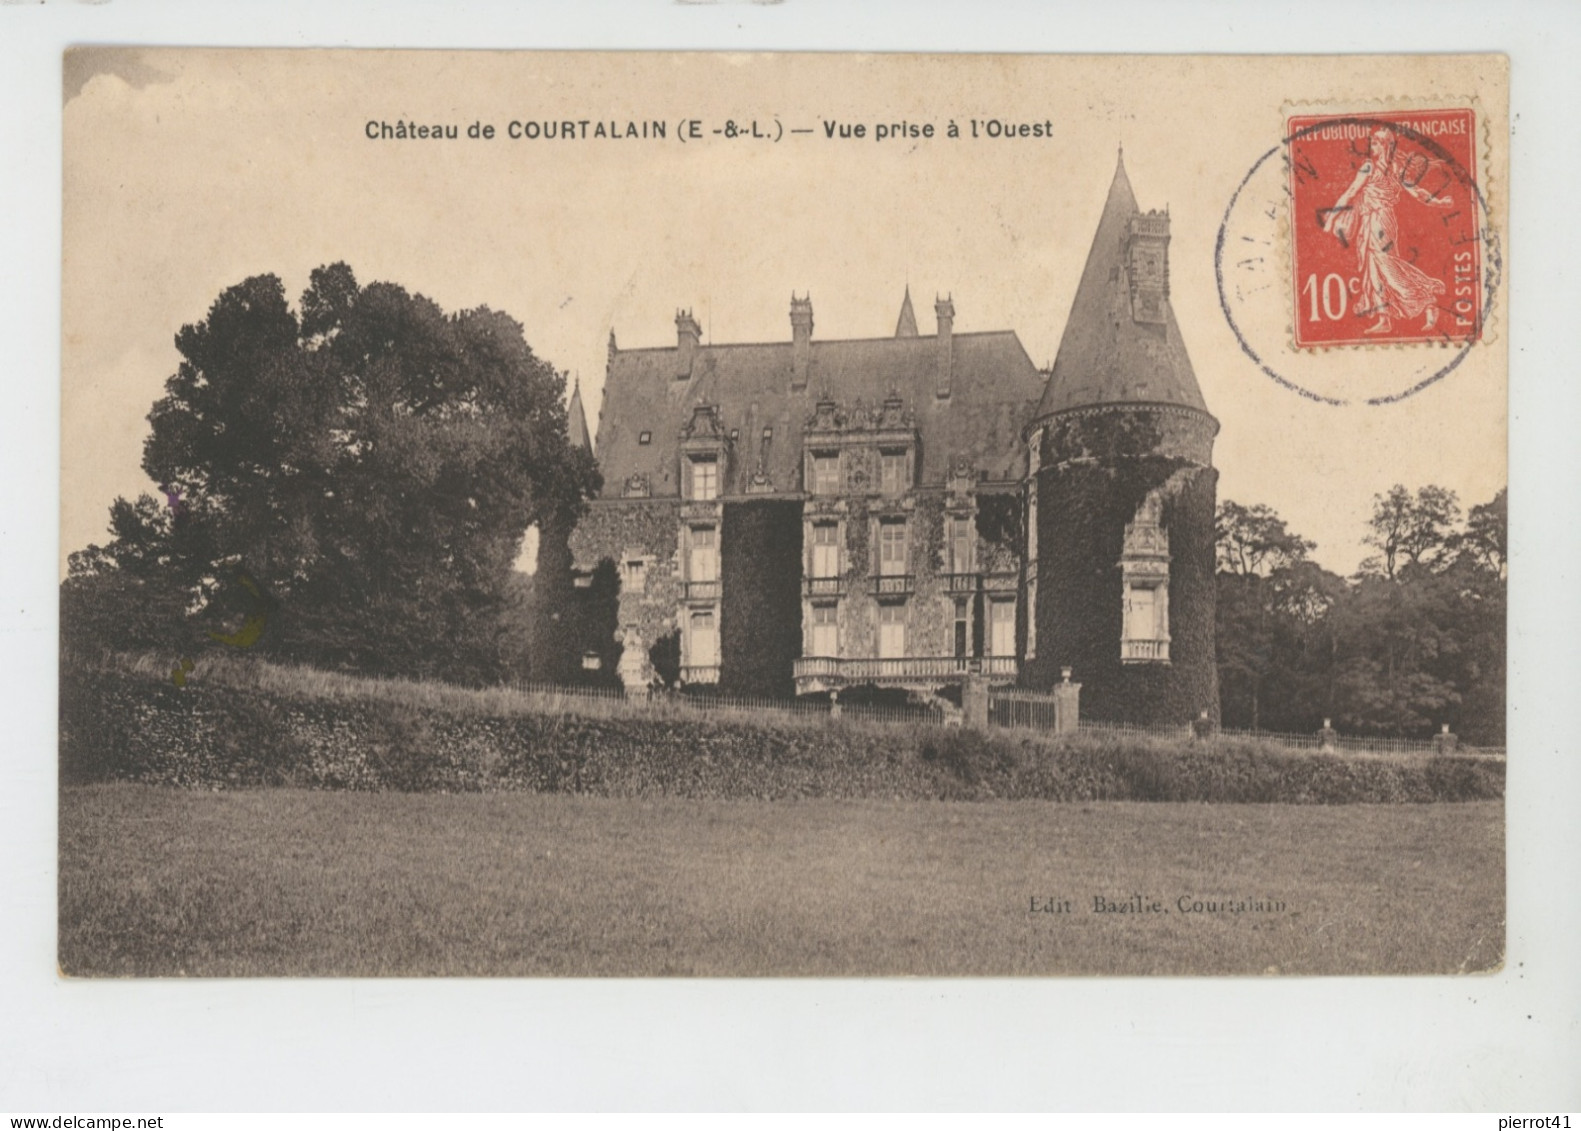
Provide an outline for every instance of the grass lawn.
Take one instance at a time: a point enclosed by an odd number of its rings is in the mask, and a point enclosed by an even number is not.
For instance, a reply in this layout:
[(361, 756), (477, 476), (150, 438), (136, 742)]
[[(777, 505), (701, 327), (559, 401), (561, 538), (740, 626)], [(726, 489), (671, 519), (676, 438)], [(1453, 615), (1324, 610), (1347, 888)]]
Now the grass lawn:
[[(618, 800), (565, 795), (344, 793), (269, 789), (209, 793), (113, 783), (61, 790), (59, 963), (68, 975), (959, 975), (1262, 973), (1443, 973), (1496, 968), (1504, 946), (1503, 803), (1313, 806), (1130, 803)], [(1179, 898), (1282, 902), (1274, 911), (1181, 913)], [(1119, 904), (1138, 894), (1168, 911), (1093, 913), (1095, 895)]]

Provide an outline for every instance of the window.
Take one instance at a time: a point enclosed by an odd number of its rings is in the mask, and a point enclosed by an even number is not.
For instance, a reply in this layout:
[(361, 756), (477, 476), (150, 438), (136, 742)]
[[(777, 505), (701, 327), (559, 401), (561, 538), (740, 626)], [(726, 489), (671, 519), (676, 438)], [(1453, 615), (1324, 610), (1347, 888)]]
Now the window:
[(718, 580), (718, 551), (715, 527), (695, 527), (691, 529), (688, 580), (692, 582), (709, 582)]
[(880, 604), (879, 609), (879, 658), (903, 658), (906, 654), (906, 645), (905, 604)]
[(880, 489), (883, 494), (892, 496), (903, 494), (907, 489), (907, 454), (903, 451), (882, 451), (880, 457)]
[(954, 600), (954, 657), (963, 658), (969, 655), (970, 641), (970, 602), (962, 597)]
[(644, 430), (639, 433), (639, 445), (647, 445), (651, 443), (652, 434), (651, 431)]
[(711, 610), (699, 610), (693, 612), (690, 618), (689, 665), (696, 667), (712, 667), (718, 664), (718, 642), (715, 613)]
[(988, 653), (993, 656), (1013, 656), (1015, 652), (1015, 605), (1012, 600), (990, 601), (990, 632)]
[(812, 460), (812, 493), (818, 495), (833, 495), (839, 493), (840, 481), (839, 456), (837, 452), (813, 453)]
[(838, 540), (838, 525), (834, 523), (817, 523), (813, 525), (812, 577), (822, 579), (838, 578), (840, 572), (840, 558)]
[(642, 594), (646, 592), (646, 570), (647, 564), (644, 559), (631, 559), (625, 562), (623, 587), (626, 592), (633, 594)]
[(838, 655), (838, 639), (837, 606), (833, 604), (812, 605), (811, 614), (812, 627), (809, 656), (833, 657)]
[(965, 516), (951, 516), (948, 520), (949, 552), (950, 556), (949, 571), (956, 574), (968, 574), (973, 572), (972, 557), (973, 542), (970, 518)]
[(1154, 589), (1144, 587), (1133, 587), (1128, 590), (1125, 614), (1127, 639), (1136, 640), (1152, 640), (1156, 638), (1156, 605)]
[(715, 500), (718, 496), (718, 463), (716, 457), (694, 457), (691, 462), (692, 482), (692, 499), (700, 501)]
[(903, 521), (888, 521), (880, 523), (880, 540), (879, 573), (885, 576), (903, 575), (907, 573), (906, 550), (907, 546), (906, 525)]

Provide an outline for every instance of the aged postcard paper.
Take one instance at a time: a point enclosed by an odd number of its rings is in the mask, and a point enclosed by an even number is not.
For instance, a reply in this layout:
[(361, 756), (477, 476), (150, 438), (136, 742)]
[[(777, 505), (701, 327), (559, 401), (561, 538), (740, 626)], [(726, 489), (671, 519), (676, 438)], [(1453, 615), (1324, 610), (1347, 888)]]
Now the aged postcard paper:
[(65, 56), (59, 965), (69, 976), (1447, 974), (1497, 970), (1504, 954), (1508, 70), (1503, 56), (1224, 57), (625, 54), (76, 48)]

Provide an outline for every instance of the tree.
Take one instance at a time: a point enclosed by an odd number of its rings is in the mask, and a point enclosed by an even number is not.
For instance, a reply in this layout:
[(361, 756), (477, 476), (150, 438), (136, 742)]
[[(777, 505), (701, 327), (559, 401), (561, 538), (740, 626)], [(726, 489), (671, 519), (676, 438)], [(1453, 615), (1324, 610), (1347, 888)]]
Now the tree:
[(1227, 725), (1253, 728), (1306, 726), (1298, 706), (1303, 700), (1303, 660), (1315, 625), (1320, 623), (1343, 583), (1305, 559), (1315, 544), (1291, 532), (1282, 518), (1266, 505), (1245, 506), (1226, 499), (1219, 507), (1216, 522), (1218, 556), (1217, 647), (1221, 692), (1221, 717)]
[(1268, 506), (1259, 504), (1248, 507), (1226, 499), (1219, 505), (1216, 517), (1216, 534), (1219, 568), (1240, 576), (1262, 575), (1304, 560), (1316, 544), (1289, 532), (1284, 521)]
[(1453, 529), (1460, 520), (1460, 511), (1455, 492), (1433, 485), (1423, 486), (1413, 495), (1402, 485), (1396, 484), (1385, 494), (1375, 496), (1373, 512), (1364, 542), (1380, 551), (1382, 558), (1372, 558), (1363, 563), (1362, 571), (1396, 580), (1404, 565), (1438, 567), (1452, 548)]
[(431, 301), (388, 282), (359, 286), (349, 266), (339, 263), (316, 269), (295, 313), (277, 277), (252, 277), (220, 294), (202, 322), (183, 327), (175, 339), (182, 361), (152, 410), (142, 466), (166, 495), (167, 506), (148, 496), (112, 508), (112, 543), (74, 557), (72, 574), (81, 584), (118, 573), (153, 580), (179, 593), (197, 620), (226, 625), (268, 609), (267, 649), (297, 659), (370, 671), (477, 680), (497, 675), (511, 567), (528, 526), (573, 518), (598, 481), (592, 458), (567, 442), (563, 376), (533, 354), (514, 319), (485, 307), (448, 315)]
[(1456, 549), (1502, 580), (1506, 576), (1508, 534), (1507, 489), (1500, 489), (1493, 499), (1487, 503), (1474, 506), (1470, 510), (1465, 531), (1456, 541)]

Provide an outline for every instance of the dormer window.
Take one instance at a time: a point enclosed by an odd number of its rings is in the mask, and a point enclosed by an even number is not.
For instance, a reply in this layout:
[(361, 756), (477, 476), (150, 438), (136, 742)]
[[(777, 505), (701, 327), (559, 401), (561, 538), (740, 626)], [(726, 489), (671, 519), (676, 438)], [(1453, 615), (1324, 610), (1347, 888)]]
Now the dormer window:
[(651, 431), (645, 430), (639, 433), (638, 441), (640, 445), (648, 445), (651, 443), (652, 435)]
[(880, 455), (880, 489), (885, 496), (897, 496), (903, 494), (909, 488), (908, 463), (907, 453), (903, 450), (883, 450)]
[(840, 485), (840, 460), (838, 451), (814, 452), (811, 458), (811, 493), (817, 495), (834, 495), (839, 493)]
[(697, 501), (710, 501), (718, 498), (718, 459), (713, 456), (697, 456), (691, 458), (691, 498)]

